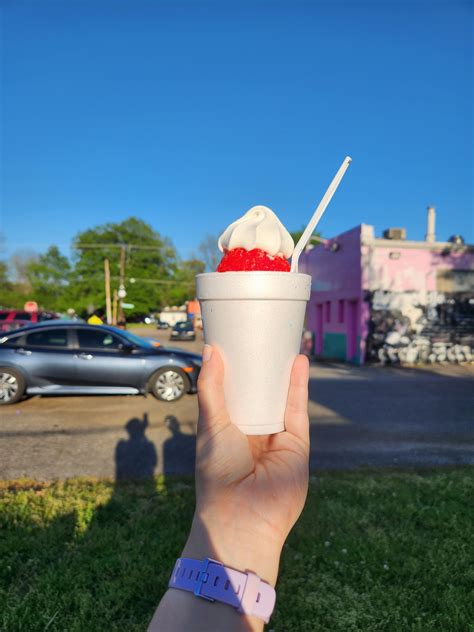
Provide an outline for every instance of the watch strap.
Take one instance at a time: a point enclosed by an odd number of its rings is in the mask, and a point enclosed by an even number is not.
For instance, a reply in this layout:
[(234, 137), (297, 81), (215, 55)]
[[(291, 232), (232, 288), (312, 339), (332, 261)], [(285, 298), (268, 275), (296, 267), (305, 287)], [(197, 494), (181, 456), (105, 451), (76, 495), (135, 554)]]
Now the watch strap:
[(268, 622), (274, 608), (276, 597), (275, 589), (269, 584), (260, 579), (257, 575), (250, 571), (243, 572), (229, 568), (218, 562), (209, 558), (202, 560), (197, 560), (189, 558), (177, 558), (169, 583), (169, 587), (192, 592), (196, 596), (212, 601), (218, 601), (232, 606), (243, 614), (254, 616)]

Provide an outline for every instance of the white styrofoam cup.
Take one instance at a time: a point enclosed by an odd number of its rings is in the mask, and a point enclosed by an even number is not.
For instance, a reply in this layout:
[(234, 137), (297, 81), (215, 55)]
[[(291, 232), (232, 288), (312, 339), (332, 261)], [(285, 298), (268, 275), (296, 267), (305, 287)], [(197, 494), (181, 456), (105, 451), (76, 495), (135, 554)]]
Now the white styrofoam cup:
[(292, 365), (300, 348), (306, 304), (310, 297), (311, 285), (310, 275), (300, 273), (255, 271), (245, 272), (206, 273), (197, 275), (197, 297), (200, 302), (204, 329), (205, 342), (218, 348), (224, 363), (224, 391), (231, 420), (244, 433), (250, 435), (266, 435), (284, 431), (284, 417)]

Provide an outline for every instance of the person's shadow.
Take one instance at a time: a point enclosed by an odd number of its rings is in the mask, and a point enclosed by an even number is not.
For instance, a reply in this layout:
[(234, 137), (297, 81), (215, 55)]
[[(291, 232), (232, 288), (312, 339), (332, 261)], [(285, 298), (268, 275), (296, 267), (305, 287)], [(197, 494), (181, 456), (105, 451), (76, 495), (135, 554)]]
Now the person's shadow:
[(165, 441), (163, 445), (163, 474), (166, 476), (170, 475), (194, 474), (195, 462), (196, 436), (193, 434), (185, 434), (181, 431), (180, 424), (176, 417), (172, 415), (168, 415), (165, 419), (165, 425), (171, 431), (172, 436)]
[[(54, 499), (58, 493), (51, 484), (39, 484), (30, 521), (26, 515), (21, 521), (14, 515), (2, 530), (15, 543), (11, 550), (7, 549), (0, 570), (0, 584), (5, 578), (8, 595), (19, 595), (14, 606), (19, 622), (25, 617), (22, 599), (24, 585), (39, 595), (37, 620), (28, 619), (27, 629), (32, 632), (43, 630), (53, 622), (51, 629), (70, 630), (75, 621), (76, 629), (97, 631), (146, 630), (161, 597), (165, 593), (172, 568), (186, 541), (194, 513), (194, 489), (191, 481), (175, 481), (154, 475), (158, 461), (157, 448), (146, 435), (150, 420), (146, 415), (128, 420), (125, 427), (128, 437), (119, 440), (111, 457), (115, 456), (116, 480), (91, 482), (85, 479), (66, 483), (70, 499), (58, 492), (60, 500), (52, 518), (37, 524), (36, 511), (43, 511), (42, 496), (48, 494)], [(165, 471), (187, 471), (193, 468), (194, 437), (181, 433), (179, 421), (170, 416), (166, 422), (171, 435), (165, 448)], [(9, 611), (10, 630), (17, 630), (19, 626)], [(1, 575), (7, 564), (10, 569)]]
[(122, 439), (118, 442), (115, 452), (116, 474), (116, 481), (120, 481), (128, 479), (149, 479), (153, 478), (158, 461), (156, 449), (153, 443), (145, 435), (146, 429), (149, 425), (147, 413), (145, 413), (143, 419), (133, 418), (128, 421), (125, 427), (129, 435), (128, 439)]

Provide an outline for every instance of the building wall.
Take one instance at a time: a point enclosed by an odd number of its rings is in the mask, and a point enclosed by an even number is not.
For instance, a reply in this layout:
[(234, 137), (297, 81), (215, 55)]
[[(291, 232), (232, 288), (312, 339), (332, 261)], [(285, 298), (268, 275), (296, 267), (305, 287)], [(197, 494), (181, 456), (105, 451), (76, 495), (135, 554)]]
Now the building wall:
[(474, 359), (474, 247), (456, 247), (451, 244), (375, 239), (373, 226), (361, 225), (313, 249), (301, 257), (300, 270), (312, 275), (312, 291), (307, 310), (306, 327), (315, 334), (315, 355), (323, 357), (357, 362), (372, 361), (392, 362), (443, 361), (458, 362)]
[(393, 362), (444, 361), (459, 362), (472, 360), (474, 348), (474, 252), (468, 248), (455, 249), (451, 244), (430, 244), (429, 249), (424, 242), (393, 242), (376, 239), (362, 245), (362, 282), (366, 307), (369, 317), (362, 323), (367, 359), (372, 361)]
[(315, 333), (315, 354), (327, 358), (346, 360), (359, 363), (361, 359), (361, 315), (364, 308), (362, 304), (361, 265), (360, 247), (361, 241), (361, 227), (359, 226), (321, 245), (302, 255), (300, 262), (300, 271), (312, 275), (312, 291), (306, 314), (306, 327)]

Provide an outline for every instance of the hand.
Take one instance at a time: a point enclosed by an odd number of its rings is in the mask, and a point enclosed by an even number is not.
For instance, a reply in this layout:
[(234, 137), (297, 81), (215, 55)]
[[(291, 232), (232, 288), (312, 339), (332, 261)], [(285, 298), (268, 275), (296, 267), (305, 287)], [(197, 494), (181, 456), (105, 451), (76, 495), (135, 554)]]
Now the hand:
[(203, 356), (204, 360), (198, 383), (198, 390), (200, 414), (198, 427), (196, 461), (196, 511), (190, 536), (183, 555), (191, 557), (212, 557), (239, 570), (250, 569), (272, 584), (276, 582), (280, 553), (287, 536), (303, 509), (308, 489), (309, 425), (307, 410), (308, 361), (305, 356), (297, 356), (293, 367), (285, 415), (285, 432), (264, 436), (247, 436), (232, 424), (226, 406), (223, 387), (224, 365), (217, 349), (206, 345)]
[[(285, 432), (267, 436), (245, 436), (231, 422), (226, 407), (223, 388), (224, 367), (217, 349), (206, 345), (203, 355), (203, 363), (198, 385), (200, 415), (198, 426), (196, 461), (196, 509), (190, 535), (181, 556), (199, 559), (210, 557), (238, 570), (251, 570), (273, 586), (276, 581), (281, 550), (286, 537), (300, 514), (304, 505), (308, 487), (309, 425), (307, 409), (308, 362), (306, 356), (297, 356), (293, 367), (285, 415)], [(211, 632), (260, 632), (263, 628), (263, 621), (252, 616), (243, 616), (234, 609), (218, 602), (212, 604), (187, 592), (171, 589), (166, 592), (149, 626), (149, 632), (183, 632), (189, 630)]]

